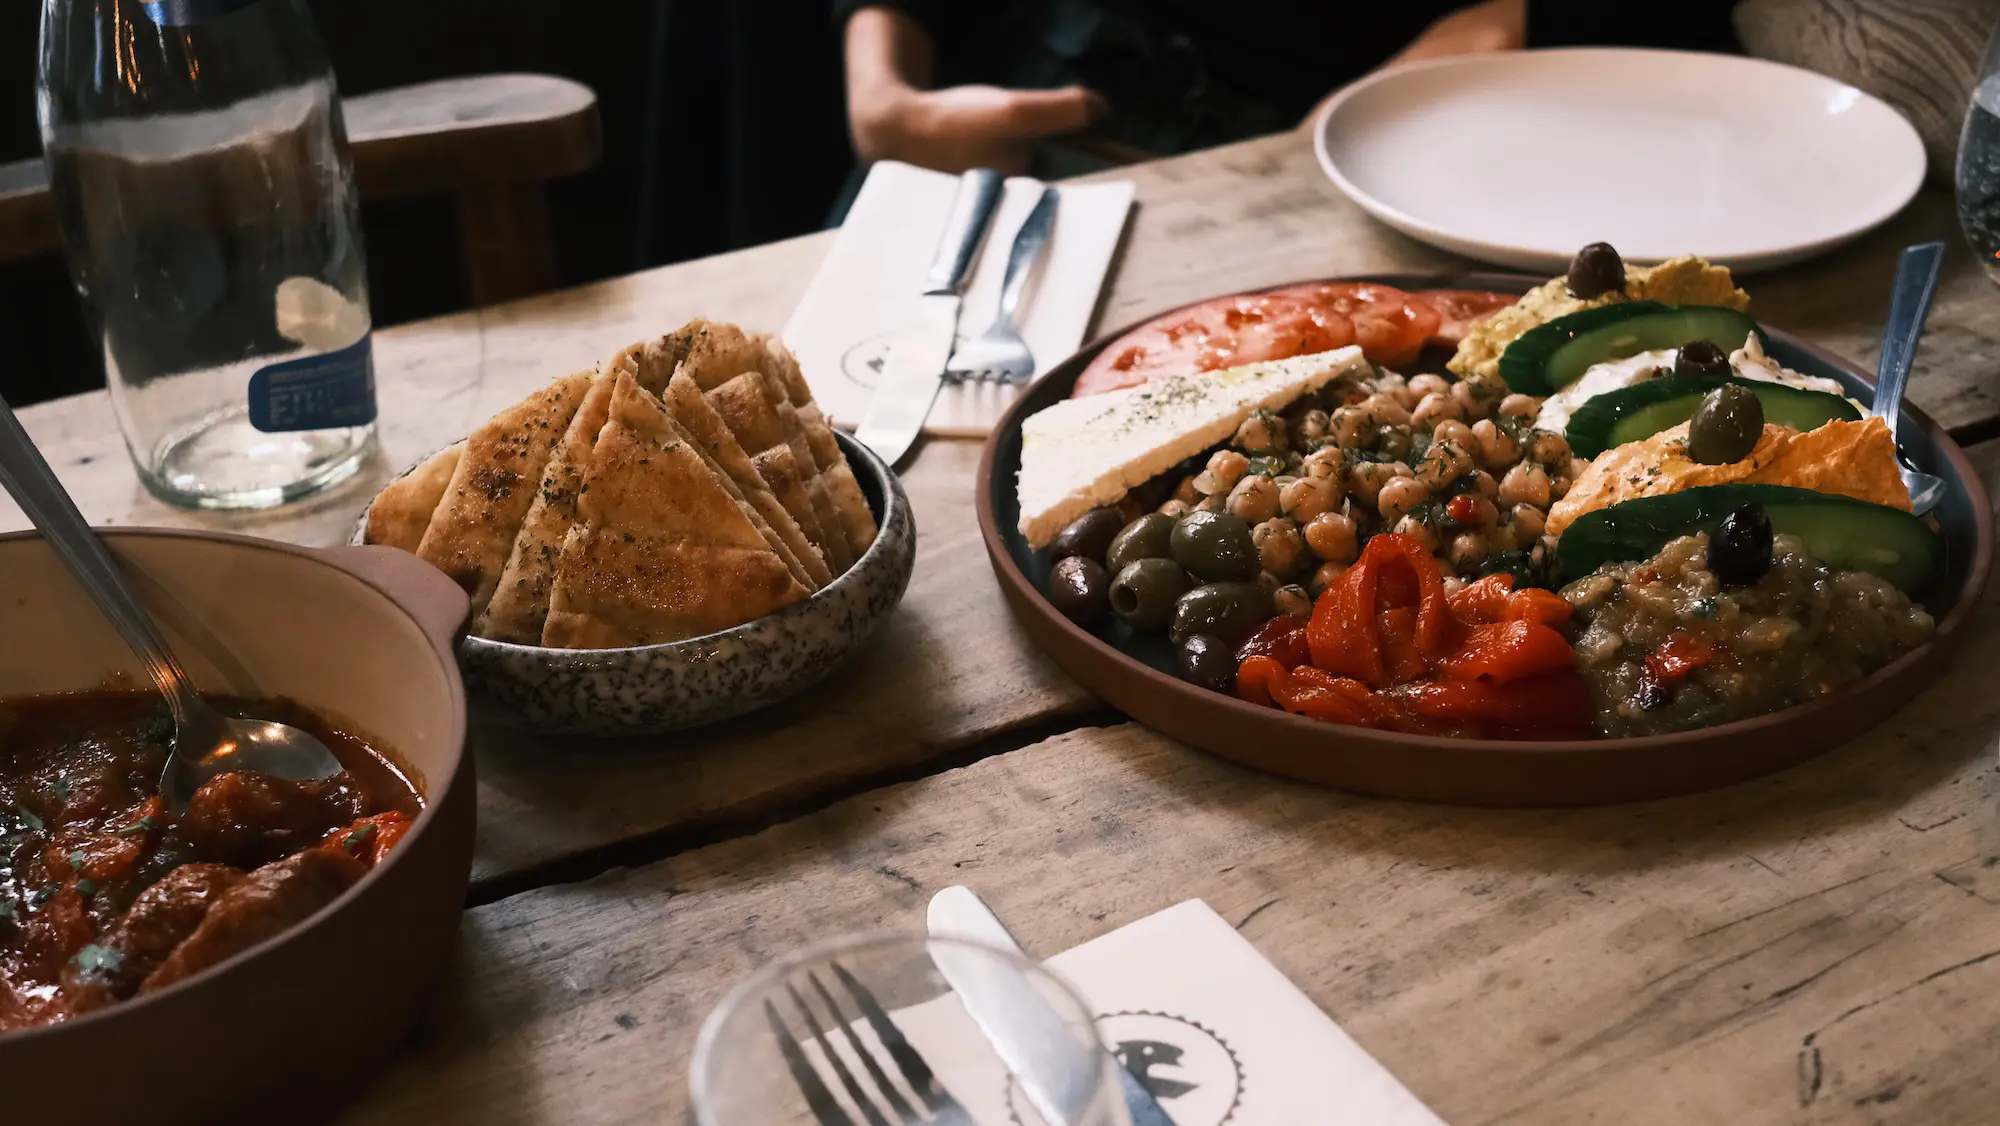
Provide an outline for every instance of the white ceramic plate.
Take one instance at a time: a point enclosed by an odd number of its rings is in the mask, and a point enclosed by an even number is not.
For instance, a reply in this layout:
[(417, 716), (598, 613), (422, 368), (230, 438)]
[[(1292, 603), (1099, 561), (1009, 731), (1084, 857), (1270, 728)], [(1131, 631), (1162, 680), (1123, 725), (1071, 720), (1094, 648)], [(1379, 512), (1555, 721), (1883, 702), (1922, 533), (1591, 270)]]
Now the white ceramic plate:
[(1329, 178), (1373, 216), (1417, 239), (1471, 257), (1545, 273), (1560, 273), (1579, 246), (1606, 240), (1635, 263), (1692, 252), (1745, 272), (1797, 261), (1848, 240), (1893, 216), (1917, 192), (1926, 170), (1922, 142), (1913, 127), (1888, 105), (1852, 87), (1809, 71), (1744, 57), (1665, 51), (1588, 48), (1504, 53), (1420, 63), (1381, 72), (1348, 88), (1329, 104), (1314, 129), (1317, 155)]

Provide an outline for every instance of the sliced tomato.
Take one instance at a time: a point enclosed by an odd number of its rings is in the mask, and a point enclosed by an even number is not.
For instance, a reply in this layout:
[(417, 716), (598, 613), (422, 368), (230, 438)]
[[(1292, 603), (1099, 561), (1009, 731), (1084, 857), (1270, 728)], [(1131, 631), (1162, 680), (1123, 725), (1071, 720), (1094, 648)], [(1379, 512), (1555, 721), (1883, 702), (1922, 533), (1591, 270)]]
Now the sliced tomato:
[(1517, 295), (1484, 291), (1460, 290), (1425, 290), (1413, 295), (1432, 307), (1441, 316), (1427, 343), (1438, 346), (1456, 347), (1475, 322), (1519, 301)]
[(1268, 294), (1246, 294), (1212, 300), (1164, 316), (1135, 329), (1103, 349), (1078, 379), (1071, 397), (1081, 397), (1134, 386), (1162, 376), (1181, 375), (1315, 353), (1345, 346), (1355, 341), (1355, 326), (1338, 311), (1295, 296)]
[(1311, 283), (1276, 291), (1274, 295), (1301, 297), (1352, 320), (1356, 341), (1370, 360), (1394, 368), (1414, 362), (1441, 321), (1438, 311), (1428, 303), (1394, 287), (1370, 283)]

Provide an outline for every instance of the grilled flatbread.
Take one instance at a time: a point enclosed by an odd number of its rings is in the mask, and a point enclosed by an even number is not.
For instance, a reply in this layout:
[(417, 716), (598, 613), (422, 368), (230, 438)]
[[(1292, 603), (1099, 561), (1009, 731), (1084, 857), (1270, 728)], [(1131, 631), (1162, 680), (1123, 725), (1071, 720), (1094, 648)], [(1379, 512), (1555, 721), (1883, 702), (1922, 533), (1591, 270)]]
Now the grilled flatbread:
[(483, 613), (496, 588), (553, 452), (562, 440), (592, 381), (593, 373), (584, 371), (563, 378), (494, 417), (470, 435), (449, 483), (416, 551), (458, 583), (471, 597), (473, 617)]
[[(787, 401), (781, 410), (761, 372), (753, 366), (733, 377), (713, 385), (704, 396), (752, 454), (761, 472), (768, 467), (785, 466), (785, 476), (796, 483), (796, 491), (810, 516), (809, 534), (835, 574), (844, 572), (854, 559), (806, 437)], [(785, 494), (773, 481), (773, 489), (783, 498)], [(809, 526), (807, 518), (799, 518), (803, 528)], [(788, 501), (788, 510), (798, 513)]]
[(814, 401), (796, 358), (775, 335), (758, 338), (764, 349), (759, 365), (775, 395), (782, 395), (790, 402), (809, 444), (849, 548), (857, 557), (871, 547), (877, 535), (876, 523), (850, 467), (835, 438), (832, 427)]
[(555, 570), (566, 537), (575, 520), (585, 472), (609, 411), (614, 382), (608, 373), (595, 375), (561, 442), (549, 460), (537, 492), (529, 508), (493, 596), (484, 613), (475, 619), (471, 632), (489, 639), (536, 645), (543, 632)]
[(578, 521), (566, 536), (542, 641), (544, 645), (568, 648), (606, 648), (667, 642), (723, 630), (785, 607), (808, 593), (755, 524), (752, 509), (729, 493), (728, 479), (657, 400), (624, 371), (616, 373), (609, 418), (594, 448), (578, 503)]
[(367, 543), (394, 547), (415, 554), (466, 447), (463, 440), (440, 451), (384, 489), (369, 506), (365, 539)]
[(758, 473), (739, 441), (704, 399), (696, 383), (676, 369), (688, 351), (686, 338), (667, 337), (630, 346), (612, 359), (612, 370), (627, 369), (641, 386), (661, 398), (667, 410), (723, 470), (760, 519), (760, 527), (768, 525), (775, 536), (779, 552), (809, 590), (817, 590), (832, 579), (824, 559), (798, 523)]
[(664, 399), (667, 409), (711, 456), (748, 501), (754, 512), (772, 529), (783, 557), (796, 564), (809, 588), (816, 591), (833, 577), (824, 558), (779, 499), (720, 417), (686, 376), (675, 374), (668, 382)]

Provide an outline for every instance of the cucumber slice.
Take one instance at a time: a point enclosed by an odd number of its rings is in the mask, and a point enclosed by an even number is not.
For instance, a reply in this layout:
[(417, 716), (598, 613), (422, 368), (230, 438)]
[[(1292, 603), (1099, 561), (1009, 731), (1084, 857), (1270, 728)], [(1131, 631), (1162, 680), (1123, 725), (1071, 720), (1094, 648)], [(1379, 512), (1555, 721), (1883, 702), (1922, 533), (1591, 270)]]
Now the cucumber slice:
[(1683, 535), (1712, 531), (1730, 511), (1751, 502), (1764, 505), (1776, 533), (1801, 536), (1816, 559), (1837, 569), (1872, 572), (1912, 595), (1926, 591), (1940, 576), (1945, 552), (1939, 535), (1917, 517), (1892, 507), (1790, 486), (1740, 483), (1697, 487), (1666, 495), (1638, 498), (1587, 514), (1566, 527), (1557, 544), (1557, 565), (1564, 582), (1588, 575), (1607, 562), (1651, 559), (1668, 541)]
[(1593, 458), (1606, 450), (1637, 441), (1689, 420), (1709, 391), (1730, 382), (1750, 389), (1760, 400), (1766, 422), (1808, 432), (1831, 420), (1854, 420), (1861, 417), (1859, 410), (1842, 396), (1745, 378), (1667, 375), (1594, 396), (1577, 408), (1568, 421), (1565, 435), (1577, 457)]
[(1673, 347), (1704, 339), (1729, 352), (1739, 348), (1758, 326), (1745, 314), (1720, 306), (1669, 306), (1649, 301), (1632, 301), (1596, 307), (1553, 319), (1526, 332), (1504, 349), (1498, 369), (1512, 391), (1544, 397), (1570, 384), (1594, 364), (1627, 358), (1642, 352)]

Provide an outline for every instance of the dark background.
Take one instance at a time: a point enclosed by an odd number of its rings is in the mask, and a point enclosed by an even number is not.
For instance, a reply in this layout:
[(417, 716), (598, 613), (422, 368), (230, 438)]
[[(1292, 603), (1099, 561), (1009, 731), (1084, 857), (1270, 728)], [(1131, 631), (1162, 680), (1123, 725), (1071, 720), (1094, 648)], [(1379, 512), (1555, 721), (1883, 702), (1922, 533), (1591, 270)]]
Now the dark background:
[[(566, 285), (820, 229), (854, 164), (846, 138), (838, 48), (827, 0), (574, 0), (558, 4), (505, 0), (310, 0), (344, 93), (362, 93), (449, 76), (520, 71), (568, 76), (597, 91), (604, 130), (604, 156), (597, 169), (551, 187), (559, 269)], [(101, 386), (103, 378), (59, 256), (0, 265), (0, 393), (17, 405)], [(375, 323), (387, 326), (468, 306), (447, 199), (371, 204), (364, 209)], [(0, 163), (40, 155), (33, 96), (40, 3), (0, 2)]]

